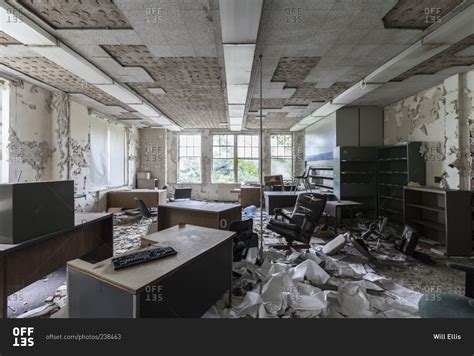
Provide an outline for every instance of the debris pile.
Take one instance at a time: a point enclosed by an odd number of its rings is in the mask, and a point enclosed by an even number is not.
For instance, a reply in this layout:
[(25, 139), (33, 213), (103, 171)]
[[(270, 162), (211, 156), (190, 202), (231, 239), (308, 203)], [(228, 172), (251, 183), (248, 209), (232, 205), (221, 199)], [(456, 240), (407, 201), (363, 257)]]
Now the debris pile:
[(234, 281), (233, 304), (229, 309), (225, 304), (225, 297), (209, 310), (204, 317), (209, 318), (239, 318), (243, 317), (264, 318), (395, 318), (418, 317), (418, 302), (422, 294), (403, 287), (381, 276), (377, 275), (370, 265), (350, 263), (323, 254), (319, 251), (312, 248), (305, 252), (294, 252), (289, 256), (280, 251), (272, 249), (265, 251), (263, 263), (259, 266), (252, 261), (247, 260), (234, 263), (233, 272), (239, 277)]

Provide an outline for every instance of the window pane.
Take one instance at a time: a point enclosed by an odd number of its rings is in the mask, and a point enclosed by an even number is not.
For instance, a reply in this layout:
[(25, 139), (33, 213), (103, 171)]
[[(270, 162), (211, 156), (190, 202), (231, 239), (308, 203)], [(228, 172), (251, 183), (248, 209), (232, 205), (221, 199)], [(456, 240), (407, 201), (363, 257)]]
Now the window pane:
[(290, 159), (285, 159), (273, 158), (275, 159), (271, 159), (271, 174), (274, 175), (283, 175), (284, 180), (285, 179), (291, 179), (292, 177), (292, 160)]
[(238, 157), (244, 157), (245, 151), (243, 147), (239, 147), (238, 150)]
[(215, 146), (219, 145), (219, 141), (220, 135), (214, 135), (213, 138), (213, 145)]
[(201, 163), (199, 157), (183, 157), (185, 158), (180, 158), (179, 163), (179, 177), (178, 182), (183, 183), (199, 183), (201, 180)]
[(212, 183), (229, 183), (234, 182), (234, 159), (213, 159), (212, 178)]
[(242, 183), (253, 182), (258, 182), (259, 178), (259, 169), (258, 160), (249, 160), (239, 159), (238, 162), (238, 181)]
[(258, 158), (259, 156), (259, 149), (258, 147), (256, 148), (252, 148), (252, 158)]

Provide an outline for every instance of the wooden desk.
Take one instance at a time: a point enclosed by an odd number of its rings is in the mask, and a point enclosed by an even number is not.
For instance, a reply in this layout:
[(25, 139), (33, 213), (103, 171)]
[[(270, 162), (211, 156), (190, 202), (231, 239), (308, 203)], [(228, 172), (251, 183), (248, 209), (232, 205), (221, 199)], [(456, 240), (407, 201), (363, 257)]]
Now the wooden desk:
[(172, 246), (178, 254), (115, 271), (110, 258), (95, 264), (78, 259), (68, 263), (69, 316), (73, 318), (132, 318), (155, 317), (200, 317), (228, 291), (232, 291), (232, 242), (235, 232), (212, 229), (190, 225), (173, 227), (147, 236), (142, 240), (142, 245), (156, 244), (163, 246)]
[(63, 266), (70, 260), (87, 255), (90, 259), (101, 260), (113, 255), (113, 221), (112, 214), (88, 213), (88, 214), (75, 214), (75, 226), (71, 229), (65, 230), (36, 238), (19, 244), (10, 245), (0, 244), (0, 300), (1, 306), (0, 317), (6, 318), (8, 296)]
[(241, 205), (226, 203), (212, 203), (199, 201), (187, 200), (188, 201), (172, 202), (158, 206), (158, 230), (160, 231), (179, 224), (183, 223), (212, 228), (219, 229), (227, 229), (229, 224), (233, 221), (242, 220)]
[(139, 207), (135, 199), (136, 198), (143, 199), (149, 208), (156, 207), (161, 204), (165, 204), (167, 201), (167, 190), (141, 189), (133, 189), (129, 190), (123, 190), (111, 191), (107, 193), (107, 209), (114, 207), (117, 207), (129, 209), (133, 209)]

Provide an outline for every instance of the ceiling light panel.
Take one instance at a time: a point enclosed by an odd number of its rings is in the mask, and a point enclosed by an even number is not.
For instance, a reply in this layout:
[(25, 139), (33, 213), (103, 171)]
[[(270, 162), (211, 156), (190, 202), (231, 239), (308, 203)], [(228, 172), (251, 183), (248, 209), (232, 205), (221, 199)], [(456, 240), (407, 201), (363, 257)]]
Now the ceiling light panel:
[(221, 23), (223, 43), (256, 43), (262, 8), (263, 0), (219, 0), (219, 7)]
[(311, 114), (311, 116), (316, 117), (324, 117), (331, 114), (340, 108), (341, 108), (345, 105), (341, 104), (332, 104), (330, 101), (319, 108)]
[(349, 104), (358, 99), (366, 95), (370, 92), (376, 89), (382, 85), (381, 83), (363, 83), (361, 82), (354, 85), (333, 99), (332, 102), (334, 104)]
[(0, 1), (0, 30), (26, 45), (54, 46), (58, 43), (56, 39), (44, 30), (26, 17), (16, 9), (5, 3), (5, 1)]
[(82, 57), (60, 42), (59, 45), (54, 47), (30, 47), (36, 52), (57, 64), (91, 84), (113, 84), (113, 80), (100, 70)]
[(150, 105), (144, 103), (142, 104), (130, 104), (129, 106), (136, 111), (143, 115), (147, 117), (160, 117), (161, 113), (159, 112), (154, 108)]
[(255, 44), (249, 45), (223, 45), (224, 53), (225, 65), (226, 79), (228, 84), (249, 84), (255, 50)]
[(118, 84), (108, 84), (102, 85), (100, 84), (95, 86), (117, 99), (126, 104), (141, 104), (142, 100), (131, 92), (131, 91)]

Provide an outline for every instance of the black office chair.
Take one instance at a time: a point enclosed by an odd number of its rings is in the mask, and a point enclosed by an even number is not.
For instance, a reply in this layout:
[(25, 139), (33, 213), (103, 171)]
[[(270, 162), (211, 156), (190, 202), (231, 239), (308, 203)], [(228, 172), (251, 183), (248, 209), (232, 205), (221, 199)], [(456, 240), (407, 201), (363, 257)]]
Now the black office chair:
[(158, 209), (154, 208), (149, 209), (145, 202), (144, 203), (143, 199), (135, 198), (135, 200), (138, 203), (142, 216), (149, 218), (157, 217), (157, 210)]
[(474, 318), (474, 266), (451, 262), (446, 263), (451, 268), (460, 270), (466, 272), (465, 283), (465, 296), (447, 293), (428, 293), (423, 295), (419, 302), (419, 312), (422, 318)]
[[(327, 196), (315, 193), (303, 193), (298, 196), (296, 204), (291, 216), (284, 214), (281, 209), (275, 209), (275, 218), (271, 219), (267, 226), (268, 229), (284, 237), (290, 247), (295, 240), (308, 244), (316, 228), (319, 224), (319, 220), (325, 208)], [(281, 216), (281, 220), (277, 219)], [(285, 219), (289, 222), (284, 222)]]
[(311, 192), (312, 192), (311, 183), (310, 185), (309, 179), (309, 175), (311, 170), (311, 166), (306, 166), (303, 175), (298, 176), (294, 176), (291, 189), (292, 191), (294, 186), (295, 191), (297, 191), (301, 183), (302, 182), (305, 189), (310, 191)]
[(252, 244), (257, 246), (258, 240), (258, 236), (253, 230), (253, 219), (247, 219), (249, 220), (234, 221), (229, 224), (229, 230), (237, 233), (236, 237), (234, 238), (233, 257), (234, 262), (239, 261), (247, 257), (248, 251)]

